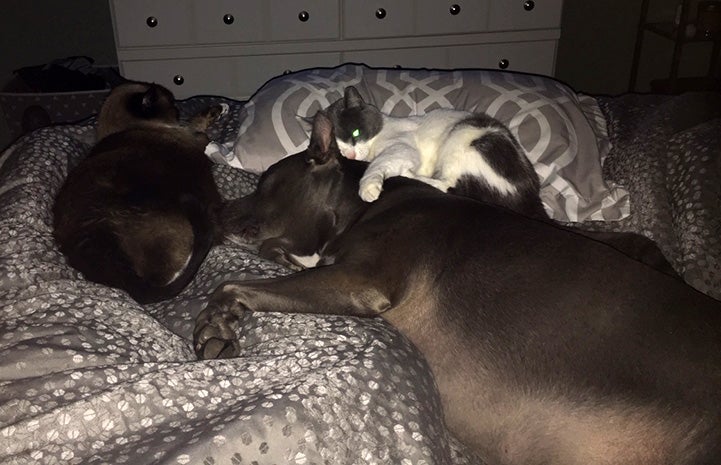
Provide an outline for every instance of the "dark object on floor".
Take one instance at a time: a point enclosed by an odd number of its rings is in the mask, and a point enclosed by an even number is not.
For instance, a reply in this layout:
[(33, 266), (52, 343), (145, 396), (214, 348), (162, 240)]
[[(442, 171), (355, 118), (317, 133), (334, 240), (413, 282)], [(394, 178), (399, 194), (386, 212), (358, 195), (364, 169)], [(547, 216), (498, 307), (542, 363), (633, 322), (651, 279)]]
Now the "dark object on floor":
[(48, 126), (53, 123), (46, 110), (41, 105), (31, 105), (23, 111), (22, 122), (21, 122), (23, 133), (27, 133), (40, 128)]
[(18, 137), (31, 131), (57, 123), (75, 122), (93, 115), (98, 112), (110, 90), (124, 80), (112, 66), (94, 66), (92, 59), (87, 57), (70, 57), (54, 61), (48, 64), (25, 67), (15, 71), (15, 76), (0, 93), (0, 105), (12, 138)]
[(14, 71), (20, 81), (13, 84), (16, 88), (25, 92), (48, 93), (89, 91), (94, 90), (109, 89), (113, 83), (108, 81), (107, 73), (102, 73), (93, 66), (94, 60), (88, 57), (69, 57), (46, 64), (26, 67)]

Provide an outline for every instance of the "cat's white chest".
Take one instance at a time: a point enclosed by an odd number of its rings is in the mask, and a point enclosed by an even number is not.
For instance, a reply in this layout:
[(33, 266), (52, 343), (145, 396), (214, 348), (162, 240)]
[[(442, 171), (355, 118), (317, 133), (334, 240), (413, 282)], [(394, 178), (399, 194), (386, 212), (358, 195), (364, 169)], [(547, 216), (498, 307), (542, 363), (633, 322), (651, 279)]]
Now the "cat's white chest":
[(432, 177), (437, 170), (438, 157), (441, 145), (446, 141), (451, 130), (458, 121), (468, 115), (466, 112), (442, 109), (423, 115), (400, 118), (387, 117), (384, 123), (384, 129), (377, 137), (377, 147), (372, 152), (374, 157), (382, 153), (394, 144), (403, 143), (408, 145), (416, 154), (418, 162), (414, 173), (420, 176)]

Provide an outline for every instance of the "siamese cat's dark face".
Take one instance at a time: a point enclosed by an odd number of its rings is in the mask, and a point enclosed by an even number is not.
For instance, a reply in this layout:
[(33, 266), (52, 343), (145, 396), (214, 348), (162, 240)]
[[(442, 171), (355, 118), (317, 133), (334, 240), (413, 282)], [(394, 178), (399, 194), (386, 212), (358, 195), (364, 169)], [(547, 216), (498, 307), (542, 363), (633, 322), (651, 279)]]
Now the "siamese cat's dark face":
[(383, 128), (383, 118), (379, 109), (372, 105), (365, 102), (359, 93), (352, 85), (345, 89), (344, 97), (336, 101), (327, 109), (327, 113), (335, 129), (337, 144), (344, 157), (351, 159), (364, 160), (368, 157), (373, 140)]
[(178, 112), (172, 92), (162, 86), (155, 84), (132, 82), (128, 82), (115, 87), (103, 104), (98, 118), (97, 139), (99, 140), (111, 134), (119, 132), (139, 124), (178, 125)]

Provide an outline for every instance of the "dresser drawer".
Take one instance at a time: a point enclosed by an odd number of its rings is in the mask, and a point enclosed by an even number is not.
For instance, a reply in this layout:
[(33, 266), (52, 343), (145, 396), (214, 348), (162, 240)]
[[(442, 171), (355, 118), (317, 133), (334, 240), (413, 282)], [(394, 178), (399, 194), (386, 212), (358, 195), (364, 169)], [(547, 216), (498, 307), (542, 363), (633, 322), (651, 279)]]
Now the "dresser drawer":
[(118, 47), (168, 45), (190, 43), (193, 39), (193, 21), (190, 12), (192, 5), (192, 0), (112, 0), (111, 6), (116, 32), (116, 39)]
[(526, 42), (487, 44), (450, 47), (448, 65), (452, 68), (483, 68), (516, 71), (553, 76), (555, 67), (556, 41), (536, 41), (534, 42)]
[(502, 31), (522, 29), (535, 29), (560, 28), (562, 5), (562, 0), (490, 0), (489, 24), (489, 30), (496, 31)]
[[(263, 8), (264, 0), (245, 0), (241, 2), (237, 0), (206, 0), (202, 2), (195, 2), (193, 16), (194, 31), (196, 32), (196, 40), (192, 43), (203, 44), (245, 42), (258, 42), (264, 40), (263, 19)], [(126, 0), (117, 0), (121, 2)]]
[(345, 52), (342, 56), (343, 62), (355, 62), (377, 67), (430, 68), (446, 69), (461, 68), (481, 68), (516, 71), (553, 76), (555, 64), (556, 41), (538, 41), (531, 42), (484, 44), (445, 47), (434, 47)]
[(278, 75), (310, 68), (321, 67), (334, 67), (340, 64), (340, 53), (307, 53), (249, 56), (235, 59), (237, 82), (237, 88), (231, 95), (238, 97), (248, 98), (268, 80)]
[(339, 38), (339, 0), (208, 0), (201, 2), (190, 0), (112, 0), (119, 47), (237, 43), (253, 43), (267, 41), (334, 39)]
[(164, 86), (171, 90), (177, 98), (185, 98), (195, 95), (207, 94), (212, 95), (233, 95), (234, 79), (234, 67), (232, 60), (215, 58), (198, 58), (196, 59), (136, 61), (126, 61), (121, 63), (121, 72), (127, 79), (156, 83)]
[(408, 68), (445, 68), (448, 66), (447, 61), (447, 48), (443, 47), (426, 47), (424, 48), (412, 48), (362, 51), (344, 52), (342, 58), (344, 62), (363, 63), (373, 67), (386, 67), (391, 68), (395, 67)]
[(484, 32), (487, 28), (489, 9), (489, 0), (416, 0), (417, 8), (416, 30), (418, 34), (452, 34), (459, 33)]
[(339, 8), (337, 0), (269, 0), (268, 2), (271, 14), (269, 19), (270, 29), (269, 40), (331, 39), (337, 39), (339, 35)]
[(124, 61), (121, 66), (121, 71), (127, 79), (158, 83), (170, 89), (177, 98), (185, 98), (196, 95), (219, 95), (241, 99), (247, 98), (262, 86), (269, 78), (288, 72), (315, 67), (330, 67), (340, 65), (340, 53), (313, 53), (309, 54), (268, 55), (221, 58), (199, 58), (170, 60)]
[(364, 38), (412, 35), (414, 31), (414, 0), (343, 0), (343, 37), (348, 38)]

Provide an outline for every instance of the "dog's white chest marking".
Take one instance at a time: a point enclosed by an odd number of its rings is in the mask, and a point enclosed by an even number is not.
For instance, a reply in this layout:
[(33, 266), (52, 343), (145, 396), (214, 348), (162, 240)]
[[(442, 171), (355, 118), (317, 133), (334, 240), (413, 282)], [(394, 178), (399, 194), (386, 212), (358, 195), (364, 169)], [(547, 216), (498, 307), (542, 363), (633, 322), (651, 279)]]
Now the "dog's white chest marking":
[(312, 268), (316, 266), (319, 261), (321, 257), (317, 252), (312, 255), (306, 256), (299, 256), (292, 254), (291, 255), (292, 260), (298, 264), (305, 268)]

